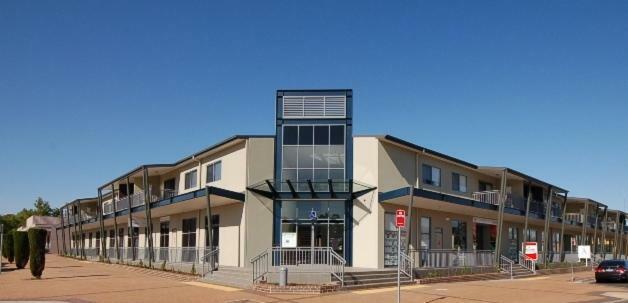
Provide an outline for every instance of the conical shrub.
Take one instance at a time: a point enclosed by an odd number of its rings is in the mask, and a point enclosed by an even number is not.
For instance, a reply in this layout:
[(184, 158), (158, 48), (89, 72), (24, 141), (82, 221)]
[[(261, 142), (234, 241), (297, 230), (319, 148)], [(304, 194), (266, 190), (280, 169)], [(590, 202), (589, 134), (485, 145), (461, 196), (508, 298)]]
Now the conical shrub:
[(14, 259), (14, 244), (13, 237), (12, 233), (8, 233), (4, 235), (4, 238), (2, 252), (3, 257), (5, 257), (9, 263), (13, 263)]
[(31, 229), (28, 231), (29, 251), (29, 264), (31, 273), (34, 278), (40, 279), (45, 267), (45, 251), (46, 245), (47, 231), (43, 229)]
[(26, 265), (28, 263), (29, 253), (28, 232), (14, 231), (13, 234), (14, 246), (14, 250), (15, 264), (18, 269), (23, 269)]

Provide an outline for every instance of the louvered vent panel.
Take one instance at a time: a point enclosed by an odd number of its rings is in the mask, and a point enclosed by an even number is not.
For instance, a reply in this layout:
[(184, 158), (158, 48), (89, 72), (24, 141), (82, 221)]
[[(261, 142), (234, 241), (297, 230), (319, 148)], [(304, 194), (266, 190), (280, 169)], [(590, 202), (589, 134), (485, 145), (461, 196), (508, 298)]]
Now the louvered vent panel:
[(340, 96), (338, 97), (333, 96), (326, 97), (325, 104), (325, 117), (344, 117), (346, 110), (346, 100), (344, 96)]
[(284, 97), (283, 102), (283, 107), (284, 117), (303, 117), (304, 113), (303, 97)]
[(304, 116), (307, 117), (323, 117), (325, 114), (325, 98), (323, 97), (304, 97)]

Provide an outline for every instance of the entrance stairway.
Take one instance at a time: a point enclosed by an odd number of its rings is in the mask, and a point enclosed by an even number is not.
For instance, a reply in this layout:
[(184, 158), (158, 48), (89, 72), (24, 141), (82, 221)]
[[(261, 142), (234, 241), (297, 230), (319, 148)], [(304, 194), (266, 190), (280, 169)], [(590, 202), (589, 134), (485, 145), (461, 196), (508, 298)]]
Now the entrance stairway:
[(218, 270), (206, 274), (204, 278), (200, 280), (208, 283), (247, 289), (252, 288), (252, 272), (250, 268), (233, 267), (225, 266), (220, 266)]
[(523, 278), (528, 277), (536, 275), (523, 266), (517, 263), (515, 264), (513, 264), (512, 271), (512, 275), (513, 279)]
[[(353, 271), (344, 273), (344, 289), (351, 290), (357, 289), (387, 287), (397, 285), (397, 270), (367, 270), (365, 271)], [(408, 276), (401, 274), (401, 285), (411, 284), (415, 283)], [(332, 277), (332, 281), (337, 282), (337, 280)]]

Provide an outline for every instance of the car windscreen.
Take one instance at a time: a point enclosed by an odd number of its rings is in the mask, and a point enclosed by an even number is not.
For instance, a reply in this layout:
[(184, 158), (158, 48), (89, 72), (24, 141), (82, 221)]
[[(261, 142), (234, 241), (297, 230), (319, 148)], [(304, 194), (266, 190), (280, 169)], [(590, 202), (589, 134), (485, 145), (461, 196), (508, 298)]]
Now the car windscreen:
[(625, 262), (623, 261), (602, 261), (599, 266), (602, 267), (612, 267), (625, 266)]

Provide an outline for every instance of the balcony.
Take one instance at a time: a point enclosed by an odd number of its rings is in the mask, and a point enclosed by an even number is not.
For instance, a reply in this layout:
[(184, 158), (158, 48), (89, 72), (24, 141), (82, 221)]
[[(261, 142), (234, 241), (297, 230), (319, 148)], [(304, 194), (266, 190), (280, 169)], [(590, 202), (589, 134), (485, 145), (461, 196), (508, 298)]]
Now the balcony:
[(565, 222), (571, 222), (572, 224), (577, 223), (583, 223), (584, 218), (583, 214), (577, 213), (566, 213), (565, 216)]
[(499, 190), (494, 190), (490, 191), (474, 192), (472, 195), (472, 199), (476, 201), (490, 204), (495, 205), (499, 205)]

